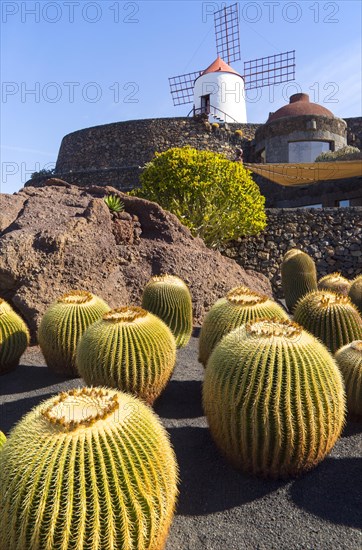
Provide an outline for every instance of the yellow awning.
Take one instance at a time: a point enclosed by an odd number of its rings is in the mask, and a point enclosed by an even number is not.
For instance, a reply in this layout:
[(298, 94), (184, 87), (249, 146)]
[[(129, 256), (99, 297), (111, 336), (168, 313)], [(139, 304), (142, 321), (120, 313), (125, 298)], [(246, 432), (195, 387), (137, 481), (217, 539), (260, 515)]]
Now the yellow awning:
[(362, 176), (362, 160), (355, 160), (353, 161), (321, 162), (315, 163), (294, 163), (244, 164), (246, 168), (274, 182), (284, 186), (293, 186), (310, 184), (326, 180), (332, 180), (339, 179)]

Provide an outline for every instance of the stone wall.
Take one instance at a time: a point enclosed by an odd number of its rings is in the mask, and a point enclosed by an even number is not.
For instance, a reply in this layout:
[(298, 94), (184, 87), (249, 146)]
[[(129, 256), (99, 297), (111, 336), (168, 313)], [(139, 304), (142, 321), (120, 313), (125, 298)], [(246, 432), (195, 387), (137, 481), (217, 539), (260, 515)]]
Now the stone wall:
[(351, 118), (345, 118), (347, 125), (347, 141), (348, 145), (357, 147), (362, 151), (362, 117), (355, 117)]
[(287, 250), (294, 247), (299, 248), (311, 255), (316, 262), (319, 278), (337, 270), (350, 279), (362, 273), (362, 207), (351, 207), (350, 208), (300, 209), (267, 209), (268, 223), (267, 229), (258, 236), (241, 238), (220, 250), (223, 254), (235, 260), (246, 269), (253, 269), (267, 276), (271, 282), (273, 290), (277, 297), (282, 297), (280, 270), (283, 257)]

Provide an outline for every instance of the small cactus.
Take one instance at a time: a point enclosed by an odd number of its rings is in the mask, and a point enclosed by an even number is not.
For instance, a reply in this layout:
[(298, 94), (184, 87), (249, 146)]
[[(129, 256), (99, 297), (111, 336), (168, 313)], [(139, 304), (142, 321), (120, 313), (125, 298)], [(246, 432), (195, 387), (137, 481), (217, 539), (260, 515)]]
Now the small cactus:
[(79, 376), (77, 370), (75, 361), (76, 347), (84, 331), (93, 323), (100, 318), (105, 312), (110, 310), (109, 306), (100, 298), (86, 291), (82, 291), (75, 290), (67, 293), (58, 298), (47, 310), (41, 320), (38, 331), (38, 341), (45, 359), (46, 363), (51, 370), (57, 373), (75, 377)]
[(266, 318), (273, 318), (288, 319), (288, 316), (281, 306), (266, 296), (253, 291), (244, 286), (240, 286), (229, 291), (226, 296), (218, 300), (212, 307), (205, 317), (202, 326), (199, 339), (199, 361), (205, 366), (214, 348), (224, 335), (230, 332), (248, 321), (254, 320), (261, 317)]
[(297, 249), (291, 249), (284, 256), (281, 268), (282, 285), (287, 307), (290, 312), (293, 312), (298, 300), (310, 291), (317, 290), (317, 275), (315, 263), (309, 255)]
[(4, 374), (16, 368), (19, 363), (21, 355), (25, 352), (30, 340), (28, 328), (21, 318), (6, 301), (0, 298), (0, 374)]
[(362, 275), (358, 275), (351, 283), (351, 286), (349, 292), (349, 297), (353, 303), (357, 308), (358, 309), (360, 314), (362, 315)]
[(151, 409), (131, 396), (106, 388), (78, 388), (51, 398), (37, 406), (13, 428), (0, 454), (0, 517), (1, 546), (2, 550), (71, 550), (160, 550), (164, 548), (169, 528), (172, 521), (177, 493), (177, 463), (166, 432)]
[(176, 349), (175, 340), (170, 330), (162, 320), (141, 308), (133, 306), (128, 306), (121, 308), (115, 309), (103, 315), (102, 319), (93, 324), (84, 334), (78, 346), (77, 355), (77, 365), (80, 374), (88, 385), (104, 385), (122, 390), (133, 394), (151, 404), (160, 394), (171, 377), (176, 362)]
[(336, 271), (335, 273), (329, 274), (321, 278), (318, 282), (318, 290), (329, 290), (340, 294), (347, 295), (351, 286), (351, 282)]
[(188, 287), (178, 276), (167, 275), (153, 276), (144, 289), (142, 300), (142, 307), (161, 318), (170, 328), (176, 340), (176, 346), (180, 348), (187, 345), (191, 337), (193, 325), (192, 302), (191, 296)]
[(344, 378), (347, 396), (347, 409), (351, 416), (359, 420), (362, 420), (362, 340), (358, 340), (350, 343), (344, 346), (337, 351), (335, 355), (336, 360)]
[(296, 324), (287, 320), (265, 320), (252, 321), (226, 335), (216, 347), (207, 364), (203, 387), (203, 404), (212, 436), (220, 450), (234, 466), (254, 475), (277, 478), (297, 475), (316, 466), (329, 452), (338, 438), (344, 423), (345, 401), (343, 380), (335, 361), (323, 344)]
[(362, 339), (362, 320), (357, 310), (348, 297), (329, 291), (314, 291), (303, 297), (298, 303), (295, 310), (294, 320), (321, 340), (329, 349), (333, 353), (346, 344), (355, 340)]
[(0, 433), (0, 451), (2, 447), (3, 446), (7, 439), (5, 435), (1, 430)]

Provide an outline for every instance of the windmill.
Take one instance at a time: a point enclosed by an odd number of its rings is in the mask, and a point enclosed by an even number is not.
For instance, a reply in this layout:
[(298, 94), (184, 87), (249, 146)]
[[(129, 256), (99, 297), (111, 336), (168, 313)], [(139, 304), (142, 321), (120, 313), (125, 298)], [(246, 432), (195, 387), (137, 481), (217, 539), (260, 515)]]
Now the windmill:
[(229, 65), (240, 60), (239, 16), (237, 3), (218, 10), (214, 14), (214, 18), (217, 58), (210, 66), (205, 69), (169, 78), (170, 90), (174, 106), (193, 103), (193, 115), (204, 113), (219, 121), (246, 123), (245, 90), (268, 86), (290, 81), (295, 79), (295, 50), (284, 52), (274, 55), (244, 62), (243, 76)]

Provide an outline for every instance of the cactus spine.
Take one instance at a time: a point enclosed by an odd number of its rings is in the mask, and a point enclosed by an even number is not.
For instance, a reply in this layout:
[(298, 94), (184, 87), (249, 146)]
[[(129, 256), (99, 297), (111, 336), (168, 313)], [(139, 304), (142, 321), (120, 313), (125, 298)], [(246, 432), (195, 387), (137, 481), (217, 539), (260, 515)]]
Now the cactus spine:
[(85, 330), (105, 313), (110, 310), (109, 306), (100, 298), (86, 291), (73, 290), (63, 295), (47, 309), (41, 321), (38, 331), (38, 341), (44, 356), (46, 363), (51, 370), (57, 373), (75, 377), (79, 376), (77, 370), (75, 361), (76, 349), (78, 343)]
[(298, 302), (294, 316), (294, 320), (322, 341), (330, 350), (333, 353), (341, 347), (348, 343), (362, 338), (362, 320), (357, 310), (351, 302), (348, 297), (328, 291), (316, 291), (308, 294)]
[(281, 306), (266, 296), (253, 291), (246, 287), (240, 286), (229, 291), (226, 296), (218, 300), (212, 307), (205, 317), (201, 330), (199, 340), (199, 361), (205, 366), (214, 348), (224, 335), (230, 332), (248, 321), (254, 320), (258, 318), (273, 318), (288, 319), (288, 316)]
[(344, 346), (337, 351), (335, 355), (336, 360), (344, 378), (347, 396), (347, 409), (350, 414), (360, 420), (362, 419), (362, 340), (358, 340)]
[(193, 326), (192, 301), (188, 287), (178, 276), (167, 275), (153, 276), (144, 289), (142, 300), (142, 307), (161, 318), (171, 330), (176, 340), (176, 346), (179, 348), (186, 346), (190, 339)]
[(25, 352), (30, 340), (28, 328), (21, 318), (6, 301), (0, 298), (0, 374), (3, 374), (15, 369), (19, 363), (21, 355)]
[(12, 431), (0, 455), (1, 509), (0, 529), (1, 535), (0, 550), (97, 550), (102, 549), (125, 550), (161, 550), (164, 546), (173, 515), (177, 490), (177, 465), (167, 434), (152, 410), (131, 396), (110, 389), (96, 388), (78, 388), (51, 398), (36, 407), (21, 420)]
[(317, 289), (317, 276), (315, 263), (309, 255), (297, 249), (291, 249), (284, 256), (281, 268), (282, 287), (289, 312), (293, 312), (295, 306), (299, 299), (309, 292)]
[(252, 474), (269, 477), (284, 477), (297, 475), (312, 468), (322, 460), (331, 449), (339, 436), (344, 422), (345, 404), (344, 387), (341, 374), (332, 356), (320, 342), (293, 322), (284, 320), (255, 320), (226, 335), (216, 347), (207, 364), (203, 388), (203, 404), (212, 435), (217, 445), (234, 466)]
[(351, 282), (336, 271), (335, 273), (330, 274), (323, 277), (318, 281), (318, 290), (329, 290), (340, 294), (347, 295), (351, 286)]
[(349, 297), (354, 305), (356, 306), (359, 311), (359, 312), (362, 316), (362, 275), (359, 275), (352, 281), (351, 286), (349, 292)]
[(133, 394), (149, 403), (153, 402), (160, 394), (171, 377), (176, 362), (176, 349), (175, 340), (170, 330), (162, 320), (141, 308), (133, 306), (128, 306), (115, 309), (103, 315), (102, 319), (93, 324), (84, 334), (79, 344), (77, 352), (77, 364), (80, 373), (88, 385), (104, 385), (116, 388)]

